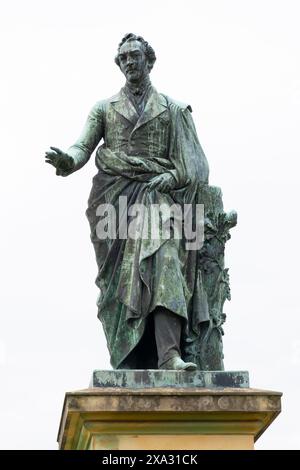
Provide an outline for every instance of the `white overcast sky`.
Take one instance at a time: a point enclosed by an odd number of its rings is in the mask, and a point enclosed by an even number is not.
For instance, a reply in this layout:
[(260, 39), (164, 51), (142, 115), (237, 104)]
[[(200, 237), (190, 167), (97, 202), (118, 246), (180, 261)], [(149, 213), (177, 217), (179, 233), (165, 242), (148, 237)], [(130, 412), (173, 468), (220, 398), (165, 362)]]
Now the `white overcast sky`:
[(0, 88), (1, 170), (1, 246), (0, 413), (1, 417), (0, 446), (5, 449), (55, 449), (57, 432), (65, 392), (87, 387), (93, 369), (109, 368), (109, 357), (95, 305), (97, 292), (94, 282), (97, 272), (85, 211), (92, 178), (96, 171), (93, 157), (82, 170), (67, 178), (57, 178), (52, 167), (44, 164), (43, 157), (50, 144), (65, 149), (75, 141), (91, 107), (97, 100), (106, 98), (117, 92), (123, 84), (123, 77), (113, 61), (117, 46), (125, 32), (141, 34), (155, 49), (158, 58), (151, 75), (155, 88), (174, 98), (191, 104), (199, 138), (210, 164), (211, 184), (222, 187), (226, 210), (237, 209), (239, 220), (227, 247), (226, 260), (231, 276), (232, 301), (225, 304), (227, 319), (224, 338), (225, 366), (227, 370), (249, 370), (251, 387), (283, 391), (283, 412), (256, 444), (257, 449), (300, 448), (299, 413), (300, 373), (299, 266), (299, 250), (300, 66), (300, 4), (298, 0), (105, 0), (0, 0), (1, 84)]

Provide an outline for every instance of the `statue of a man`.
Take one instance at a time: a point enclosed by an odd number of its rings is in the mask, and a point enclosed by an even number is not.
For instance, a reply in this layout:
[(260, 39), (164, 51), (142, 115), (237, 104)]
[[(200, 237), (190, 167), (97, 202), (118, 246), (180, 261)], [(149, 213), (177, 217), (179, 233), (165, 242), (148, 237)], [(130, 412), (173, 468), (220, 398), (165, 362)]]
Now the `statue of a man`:
[[(56, 175), (67, 176), (85, 165), (102, 139), (103, 143), (96, 151), (96, 164), (98, 171), (94, 178), (88, 204), (87, 215), (99, 270), (96, 283), (100, 290), (98, 301), (98, 315), (103, 325), (113, 367), (119, 369), (161, 369), (192, 370), (196, 368), (196, 364), (184, 361), (184, 349), (192, 332), (199, 332), (201, 323), (209, 320), (207, 303), (203, 294), (199, 272), (197, 250), (187, 250), (183, 241), (172, 237), (166, 239), (160, 230), (158, 237), (146, 239), (120, 236), (133, 218), (132, 207), (139, 204), (146, 208), (188, 204), (193, 205), (197, 203), (197, 193), (199, 186), (208, 184), (208, 163), (199, 143), (191, 114), (191, 107), (157, 92), (151, 83), (149, 75), (156, 59), (154, 49), (141, 37), (128, 33), (121, 41), (115, 61), (125, 76), (127, 81), (120, 92), (108, 99), (97, 102), (91, 110), (79, 139), (65, 152), (53, 147), (46, 154), (46, 161), (56, 167)], [(116, 210), (116, 237), (100, 237), (97, 229), (102, 212), (99, 208), (109, 204)], [(157, 219), (160, 224), (164, 216), (160, 210)], [(122, 205), (125, 197), (127, 202), (126, 212)]]

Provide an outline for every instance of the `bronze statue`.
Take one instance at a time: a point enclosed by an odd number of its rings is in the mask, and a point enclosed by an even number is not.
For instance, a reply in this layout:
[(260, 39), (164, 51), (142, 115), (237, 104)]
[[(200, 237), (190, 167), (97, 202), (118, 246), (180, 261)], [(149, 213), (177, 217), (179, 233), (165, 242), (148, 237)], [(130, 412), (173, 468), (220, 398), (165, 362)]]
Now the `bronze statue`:
[[(96, 283), (100, 290), (98, 301), (98, 315), (103, 325), (113, 367), (117, 369), (168, 369), (223, 368), (221, 338), (224, 316), (222, 309), (225, 298), (229, 298), (228, 275), (223, 263), (224, 245), (229, 236), (229, 228), (235, 224), (235, 215), (223, 213), (220, 189), (208, 187), (209, 170), (206, 158), (198, 140), (189, 105), (178, 102), (160, 93), (152, 86), (149, 75), (156, 59), (154, 49), (141, 37), (128, 33), (121, 41), (115, 61), (127, 80), (120, 92), (108, 99), (97, 102), (91, 110), (79, 139), (65, 152), (53, 147), (46, 154), (46, 161), (55, 167), (57, 175), (68, 176), (85, 165), (96, 148), (96, 164), (98, 171), (93, 180), (87, 212), (98, 268)], [(165, 239), (161, 230), (156, 238), (127, 237), (122, 235), (135, 216), (129, 210), (138, 205), (148, 208), (157, 207), (171, 207), (174, 203), (181, 206), (188, 204), (193, 207), (197, 204), (205, 203), (205, 241), (202, 250), (187, 250), (185, 240), (172, 237)], [(99, 237), (99, 225), (109, 204), (116, 212), (116, 237)], [(156, 220), (161, 223), (164, 215), (158, 211)], [(127, 202), (126, 212), (122, 205), (125, 197)], [(142, 225), (146, 223), (146, 214), (141, 220)], [(169, 221), (174, 230), (174, 221)]]

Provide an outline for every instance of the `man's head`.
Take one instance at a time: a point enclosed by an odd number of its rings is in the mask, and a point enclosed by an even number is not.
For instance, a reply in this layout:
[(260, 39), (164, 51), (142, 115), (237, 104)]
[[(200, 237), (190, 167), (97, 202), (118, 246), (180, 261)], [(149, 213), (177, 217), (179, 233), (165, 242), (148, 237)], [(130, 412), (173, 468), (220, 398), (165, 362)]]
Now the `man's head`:
[(152, 47), (140, 36), (136, 36), (135, 34), (130, 33), (125, 35), (118, 47), (118, 53), (115, 59), (116, 64), (118, 65), (125, 76), (128, 82), (137, 83), (150, 73), (156, 59), (155, 53)]

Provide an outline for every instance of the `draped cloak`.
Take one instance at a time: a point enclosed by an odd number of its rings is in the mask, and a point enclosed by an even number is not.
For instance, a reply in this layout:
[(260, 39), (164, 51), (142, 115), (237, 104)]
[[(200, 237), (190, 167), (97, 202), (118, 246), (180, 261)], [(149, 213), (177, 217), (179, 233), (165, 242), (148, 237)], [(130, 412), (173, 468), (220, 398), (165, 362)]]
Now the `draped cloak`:
[[(96, 151), (96, 164), (98, 171), (94, 178), (86, 213), (90, 225), (92, 242), (94, 246), (98, 268), (96, 283), (100, 290), (98, 301), (98, 316), (103, 326), (113, 368), (157, 368), (157, 356), (154, 338), (152, 313), (157, 306), (162, 306), (183, 318), (182, 350), (184, 355), (184, 344), (199, 334), (201, 323), (209, 319), (207, 302), (199, 270), (197, 251), (186, 249), (185, 239), (166, 238), (164, 230), (167, 220), (174, 229), (174, 219), (167, 210), (175, 203), (182, 207), (187, 202), (193, 209), (198, 202), (199, 186), (208, 184), (208, 164), (198, 139), (191, 114), (191, 108), (159, 93), (152, 86), (144, 110), (140, 116), (123, 89), (118, 94), (107, 100), (97, 102), (91, 111), (81, 135), (77, 141), (67, 152), (75, 161), (74, 172), (85, 164), (102, 139), (103, 143)], [(116, 212), (116, 237), (103, 239), (98, 236), (97, 228), (100, 220), (98, 207), (110, 203)], [(170, 173), (174, 178), (174, 185), (169, 194), (149, 189), (148, 184), (156, 175)], [(137, 233), (143, 232), (143, 237), (127, 237), (122, 236), (134, 218), (129, 209), (138, 204), (149, 210), (139, 213), (139, 222), (135, 227)], [(155, 238), (151, 237), (154, 222), (156, 226)], [(126, 198), (127, 211), (120, 202)]]

